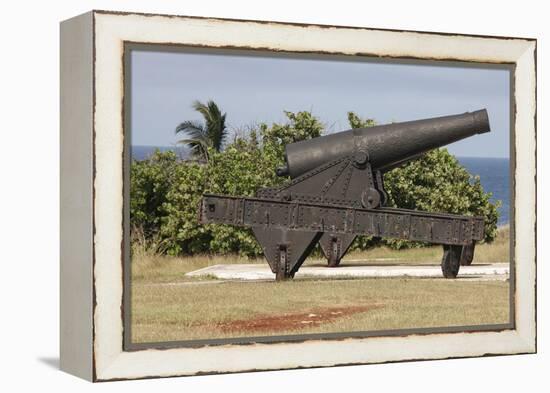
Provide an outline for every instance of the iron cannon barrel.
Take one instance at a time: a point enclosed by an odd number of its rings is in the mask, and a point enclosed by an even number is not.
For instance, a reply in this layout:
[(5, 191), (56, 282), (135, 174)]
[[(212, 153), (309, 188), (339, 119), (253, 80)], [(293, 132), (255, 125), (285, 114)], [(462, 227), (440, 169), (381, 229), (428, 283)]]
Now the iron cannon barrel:
[(474, 135), (489, 132), (490, 128), (487, 111), (484, 109), (462, 114), (376, 126), (367, 128), (357, 128), (287, 145), (285, 149), (285, 166), (276, 170), (279, 176), (288, 175), (295, 178), (319, 166), (332, 160), (362, 152), (366, 153), (373, 170), (386, 170), (401, 165), (410, 160), (418, 157), (428, 151)]

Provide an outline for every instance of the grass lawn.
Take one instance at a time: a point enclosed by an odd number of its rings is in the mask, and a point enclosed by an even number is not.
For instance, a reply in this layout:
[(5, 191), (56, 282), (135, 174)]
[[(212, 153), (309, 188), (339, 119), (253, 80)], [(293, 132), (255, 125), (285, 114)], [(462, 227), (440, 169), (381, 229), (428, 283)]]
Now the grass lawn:
[[(509, 283), (505, 281), (382, 278), (370, 279), (316, 279), (282, 282), (225, 282), (185, 277), (185, 273), (207, 266), (224, 263), (267, 263), (262, 260), (251, 260), (234, 256), (199, 256), (179, 258), (135, 252), (132, 261), (132, 342), (151, 342), (247, 336), (255, 336), (396, 329), (506, 323), (509, 318)], [(341, 264), (368, 263), (439, 264), (442, 252), (441, 247), (426, 248), (400, 251), (378, 248), (368, 252), (350, 253)], [(509, 260), (509, 231), (504, 227), (495, 242), (477, 246), (474, 263), (505, 262)], [(319, 258), (310, 258), (305, 264), (327, 264)]]

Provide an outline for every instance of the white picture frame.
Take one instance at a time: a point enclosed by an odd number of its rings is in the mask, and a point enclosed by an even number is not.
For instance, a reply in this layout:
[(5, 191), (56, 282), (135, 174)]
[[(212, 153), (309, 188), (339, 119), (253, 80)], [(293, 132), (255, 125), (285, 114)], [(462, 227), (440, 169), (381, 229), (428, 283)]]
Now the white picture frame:
[[(474, 36), (333, 26), (307, 25), (178, 16), (92, 11), (61, 23), (61, 357), (62, 370), (92, 381), (98, 381), (312, 367), (527, 353), (536, 352), (536, 40), (524, 38)], [(124, 53), (125, 43), (133, 43), (250, 49), (306, 53), (320, 53), (395, 59), (423, 59), (483, 63), (506, 64), (513, 66), (514, 140), (513, 206), (516, 212), (511, 234), (514, 245), (514, 264), (510, 274), (514, 285), (512, 323), (510, 327), (496, 331), (448, 332), (329, 339), (313, 339), (299, 342), (260, 343), (157, 349), (149, 348), (124, 350), (124, 329), (124, 221)]]

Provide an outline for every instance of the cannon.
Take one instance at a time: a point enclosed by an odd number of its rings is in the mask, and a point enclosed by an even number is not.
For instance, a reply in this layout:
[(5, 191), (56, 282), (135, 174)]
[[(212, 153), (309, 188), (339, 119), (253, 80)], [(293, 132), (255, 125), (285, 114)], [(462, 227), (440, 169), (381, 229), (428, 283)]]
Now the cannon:
[(460, 215), (443, 212), (437, 213), (386, 207), (388, 196), (384, 188), (383, 173), (420, 157), (431, 150), (468, 137), (491, 131), (487, 111), (482, 110), (462, 114), (349, 130), (290, 144), (285, 147), (285, 164), (276, 170), (277, 176), (289, 176), (289, 180), (280, 187), (259, 189), (254, 197), (241, 197), (204, 194), (199, 209), (199, 222), (204, 223), (217, 223), (250, 227), (262, 248), (266, 259), (277, 280), (292, 279), (318, 241), (330, 267), (337, 267), (357, 235), (395, 238), (443, 245), (442, 270), (444, 278), (456, 278), (461, 265), (470, 265), (473, 259), (476, 242), (484, 238), (484, 221), (482, 217)]

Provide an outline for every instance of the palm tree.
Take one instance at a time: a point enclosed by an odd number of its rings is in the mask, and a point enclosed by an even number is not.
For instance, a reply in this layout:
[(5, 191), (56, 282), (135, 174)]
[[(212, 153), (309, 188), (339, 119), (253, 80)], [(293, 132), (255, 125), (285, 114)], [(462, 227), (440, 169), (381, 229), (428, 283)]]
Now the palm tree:
[(175, 130), (175, 134), (184, 133), (189, 137), (176, 142), (190, 147), (194, 156), (199, 158), (203, 158), (208, 162), (208, 149), (211, 148), (220, 151), (227, 134), (227, 130), (225, 122), (226, 118), (226, 113), (222, 114), (215, 101), (209, 100), (206, 104), (196, 101), (191, 106), (202, 115), (204, 119), (204, 124), (194, 121), (185, 121), (178, 125)]

